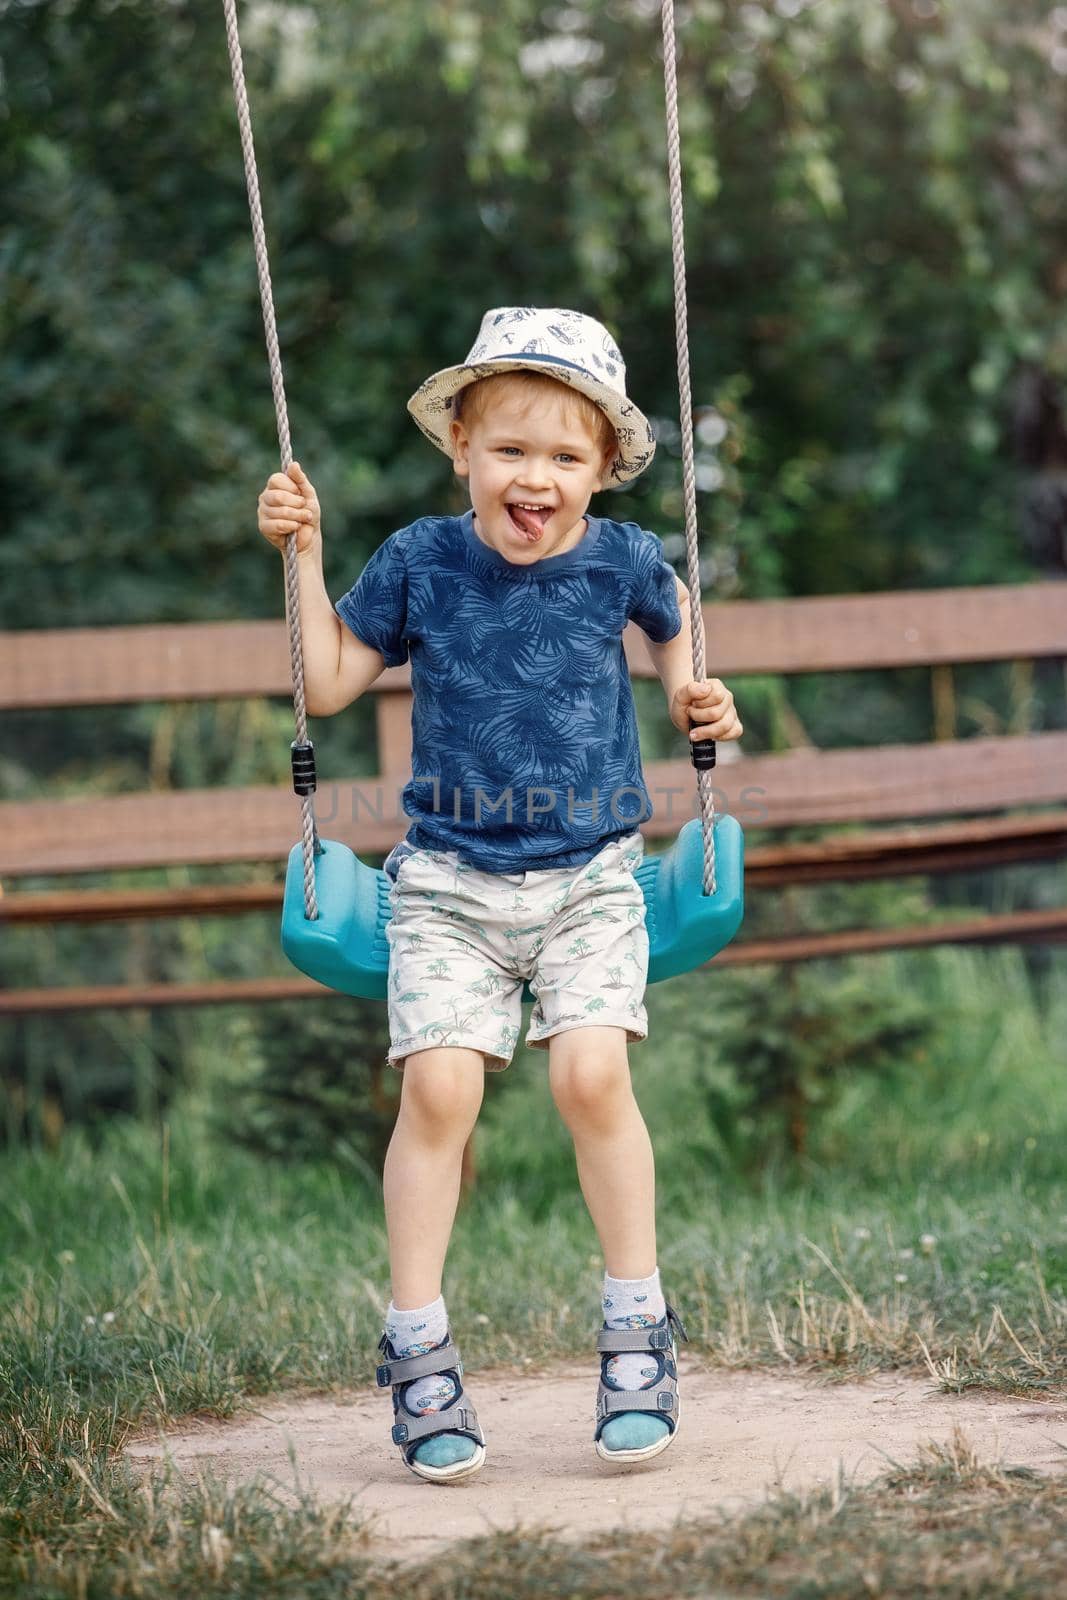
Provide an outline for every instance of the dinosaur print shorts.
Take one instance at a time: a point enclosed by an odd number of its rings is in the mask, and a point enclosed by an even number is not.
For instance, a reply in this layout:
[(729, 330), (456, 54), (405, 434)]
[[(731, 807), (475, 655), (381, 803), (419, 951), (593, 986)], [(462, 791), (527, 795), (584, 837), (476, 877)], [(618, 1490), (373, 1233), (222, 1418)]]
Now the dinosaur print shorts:
[(528, 980), (534, 1003), (525, 1043), (546, 1050), (550, 1036), (587, 1025), (623, 1027), (633, 1042), (647, 1037), (647, 1014), (643, 1003), (649, 952), (643, 893), (635, 875), (644, 853), (643, 835), (635, 832), (610, 841), (585, 866), (504, 874), (484, 872), (460, 860), (457, 852), (415, 849), (402, 840), (385, 865), (392, 884), (388, 1000), (390, 1035), (389, 1064), (402, 1071), (406, 1055), (445, 1044), (470, 1048), (485, 1054), (487, 1071), (507, 1068), (519, 1036), (524, 982)]

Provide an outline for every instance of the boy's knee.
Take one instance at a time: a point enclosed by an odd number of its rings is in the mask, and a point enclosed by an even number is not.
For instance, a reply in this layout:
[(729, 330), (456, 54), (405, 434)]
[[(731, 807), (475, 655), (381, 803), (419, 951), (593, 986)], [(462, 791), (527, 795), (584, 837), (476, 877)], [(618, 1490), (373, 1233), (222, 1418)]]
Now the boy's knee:
[(484, 1057), (477, 1051), (456, 1047), (418, 1051), (407, 1056), (404, 1062), (401, 1109), (416, 1117), (425, 1128), (451, 1129), (468, 1127), (475, 1120), (482, 1101), (484, 1086)]
[(625, 1033), (618, 1029), (619, 1039), (605, 1044), (587, 1039), (583, 1042), (579, 1036), (589, 1030), (574, 1029), (562, 1036), (560, 1045), (550, 1052), (550, 1087), (557, 1107), (564, 1117), (599, 1118), (609, 1113), (621, 1097), (633, 1094), (625, 1045)]

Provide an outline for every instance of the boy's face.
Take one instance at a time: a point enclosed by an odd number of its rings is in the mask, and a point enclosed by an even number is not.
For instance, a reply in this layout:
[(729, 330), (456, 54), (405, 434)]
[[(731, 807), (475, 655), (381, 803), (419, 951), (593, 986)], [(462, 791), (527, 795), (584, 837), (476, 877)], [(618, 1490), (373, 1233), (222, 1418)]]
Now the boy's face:
[(584, 515), (593, 493), (601, 488), (609, 465), (583, 420), (566, 406), (566, 394), (521, 399), (502, 384), (499, 394), (492, 395), (483, 417), (468, 426), (458, 419), (450, 425), (455, 446), (454, 467), (458, 475), (469, 479), (476, 534), (513, 564), (530, 565), (574, 546), (585, 533)]

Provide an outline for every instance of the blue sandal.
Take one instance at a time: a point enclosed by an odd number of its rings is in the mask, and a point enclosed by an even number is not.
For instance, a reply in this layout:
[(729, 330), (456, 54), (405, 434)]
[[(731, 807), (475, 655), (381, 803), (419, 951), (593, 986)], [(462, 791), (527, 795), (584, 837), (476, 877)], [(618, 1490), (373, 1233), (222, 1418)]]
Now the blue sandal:
[[(603, 1326), (597, 1336), (597, 1348), (601, 1355), (601, 1371), (596, 1404), (596, 1425), (594, 1439), (597, 1453), (603, 1460), (625, 1463), (647, 1460), (667, 1448), (675, 1436), (680, 1418), (680, 1402), (678, 1392), (676, 1347), (673, 1334), (674, 1327), (688, 1343), (688, 1335), (675, 1309), (667, 1302), (665, 1316), (659, 1323), (644, 1328), (615, 1331)], [(633, 1351), (649, 1353), (655, 1359), (657, 1371), (653, 1382), (640, 1390), (621, 1390), (605, 1382), (607, 1365), (613, 1355)], [(648, 1427), (645, 1417), (635, 1417), (632, 1432), (633, 1444), (611, 1449), (602, 1439), (606, 1425), (622, 1412), (653, 1414), (667, 1423), (667, 1432)], [(656, 1436), (648, 1442), (650, 1432)]]
[[(474, 1407), (465, 1393), (461, 1382), (462, 1362), (449, 1330), (444, 1344), (425, 1353), (402, 1358), (396, 1357), (384, 1332), (377, 1348), (388, 1358), (375, 1370), (378, 1387), (392, 1387), (394, 1421), (391, 1437), (400, 1448), (403, 1461), (415, 1475), (435, 1482), (450, 1483), (470, 1476), (480, 1469), (485, 1459), (485, 1442)], [(440, 1410), (423, 1414), (410, 1411), (404, 1402), (403, 1391), (412, 1380), (435, 1373), (445, 1373), (455, 1383), (456, 1395)], [(422, 1442), (431, 1436), (444, 1433), (459, 1434), (473, 1441), (474, 1449), (464, 1458), (437, 1465), (416, 1459), (416, 1452)]]

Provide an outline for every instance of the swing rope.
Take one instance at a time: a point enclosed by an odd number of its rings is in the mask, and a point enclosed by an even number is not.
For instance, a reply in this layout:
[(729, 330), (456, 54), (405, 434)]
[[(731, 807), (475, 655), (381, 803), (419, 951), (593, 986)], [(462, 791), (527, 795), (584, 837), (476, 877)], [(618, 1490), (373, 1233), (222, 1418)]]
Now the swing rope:
[[(688, 346), (683, 221), (673, 0), (662, 0), (668, 161), (683, 470), (683, 491), (694, 679), (703, 681), (705, 646), (701, 606), (691, 396)], [(282, 471), (286, 473), (293, 459), (250, 114), (237, 21), (236, 0), (223, 0), (227, 41), (244, 164), (265, 335), (277, 423)], [(319, 918), (313, 862), (320, 849), (312, 798), (315, 788), (313, 747), (308, 738), (295, 536), (289, 535), (284, 550), (285, 594), (292, 673), (296, 738), (292, 745), (294, 788), (302, 802), (302, 847), (305, 918), (313, 921)], [(697, 775), (704, 847), (704, 894), (715, 895), (714, 796), (710, 777), (715, 758), (713, 741), (701, 741), (689, 747)]]
[[(694, 680), (701, 683), (705, 674), (705, 643), (701, 599), (687, 309), (682, 185), (673, 0), (661, 0), (669, 189), (674, 285), (677, 361), (682, 447), (683, 494), (693, 669)], [(701, 741), (690, 745), (693, 764), (696, 769), (704, 851), (704, 894), (716, 894), (713, 770), (715, 762), (714, 741)]]
[[(240, 132), (267, 349), (278, 430), (282, 471), (286, 473), (293, 460), (291, 443), (252, 130), (237, 23), (236, 0), (223, 0), (230, 62)], [(296, 546), (295, 536), (287, 536), (284, 553), (285, 591), (293, 686), (296, 739), (292, 745), (294, 786), (301, 799), (305, 916), (317, 921), (318, 912), (313, 859), (320, 849), (312, 799), (315, 786), (313, 747), (308, 739)]]

